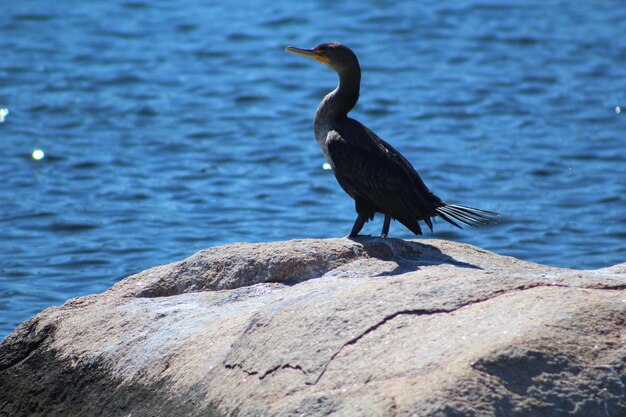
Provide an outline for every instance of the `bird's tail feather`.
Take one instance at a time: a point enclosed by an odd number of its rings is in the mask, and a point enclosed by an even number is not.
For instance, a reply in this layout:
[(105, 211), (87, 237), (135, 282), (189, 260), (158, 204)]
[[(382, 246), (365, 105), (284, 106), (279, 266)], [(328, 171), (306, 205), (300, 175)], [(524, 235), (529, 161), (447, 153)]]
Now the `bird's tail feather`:
[(500, 213), (459, 205), (447, 203), (435, 209), (437, 215), (446, 221), (460, 228), (463, 228), (457, 223), (460, 223), (471, 226), (476, 226), (497, 223)]

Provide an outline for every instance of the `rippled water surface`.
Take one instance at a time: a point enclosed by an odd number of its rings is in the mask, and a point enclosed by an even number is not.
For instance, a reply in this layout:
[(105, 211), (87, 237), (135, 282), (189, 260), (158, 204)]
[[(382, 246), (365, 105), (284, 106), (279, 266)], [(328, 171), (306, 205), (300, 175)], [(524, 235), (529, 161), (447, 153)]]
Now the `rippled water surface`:
[[(158, 2), (136, 0), (105, 2), (20, 0), (4, 4), (0, 18), (0, 109), (9, 109), (0, 125), (0, 221), (0, 338), (37, 311), (75, 296), (102, 291), (122, 277), (155, 265), (178, 260), (206, 247), (237, 241), (250, 242), (347, 235), (355, 218), (352, 200), (341, 191), (330, 171), (322, 169), (323, 159), (311, 132), (312, 116), (321, 97), (336, 85), (336, 76), (322, 65), (282, 51), (287, 44), (306, 47), (334, 39), (350, 45), (360, 57), (363, 70), (362, 100), (352, 114), (406, 154), (432, 189), (446, 200), (502, 212), (502, 224), (487, 228), (458, 230), (440, 221), (431, 237), (462, 241), (527, 260), (572, 268), (596, 268), (626, 261), (626, 8), (621, 1), (474, 1), (440, 2), (354, 1)], [(413, 237), (401, 224), (392, 224), (392, 237)], [(365, 227), (364, 233), (379, 233), (382, 218)]]

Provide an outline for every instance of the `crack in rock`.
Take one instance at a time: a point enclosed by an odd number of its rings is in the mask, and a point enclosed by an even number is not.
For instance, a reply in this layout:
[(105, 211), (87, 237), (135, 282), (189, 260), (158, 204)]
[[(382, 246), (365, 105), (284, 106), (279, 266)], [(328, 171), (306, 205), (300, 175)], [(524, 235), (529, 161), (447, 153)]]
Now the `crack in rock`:
[(536, 283), (521, 286), (508, 290), (497, 291), (484, 298), (473, 300), (451, 309), (411, 309), (398, 311), (385, 317), (381, 320), (368, 328), (363, 332), (342, 345), (331, 357), (326, 363), (315, 381), (306, 384), (309, 385), (315, 385), (321, 380), (331, 362), (348, 346), (356, 344), (360, 340), (367, 335), (373, 332), (388, 322), (402, 315), (408, 315), (417, 316), (441, 314), (448, 314), (472, 305), (488, 301), (500, 296), (512, 293), (523, 291), (540, 287), (552, 287), (573, 288), (565, 285), (559, 284)]
[(230, 364), (225, 362), (223, 364), (226, 369), (239, 369), (243, 372), (249, 376), (258, 376), (259, 379), (262, 380), (278, 371), (282, 369), (288, 369), (299, 370), (303, 375), (307, 375), (306, 371), (299, 365), (284, 364), (278, 365), (268, 370), (261, 374), (257, 371), (249, 371), (243, 368), (242, 364), (238, 363), (234, 364)]
[(249, 371), (243, 368), (243, 366), (239, 363), (234, 364), (230, 364), (225, 362), (223, 362), (223, 366), (227, 369), (233, 370), (238, 368), (239, 369), (243, 372), (249, 376), (259, 375), (257, 371)]
[[(426, 309), (413, 309), (409, 310), (401, 310), (385, 317), (382, 320), (366, 329), (364, 332), (345, 343), (336, 351), (326, 363), (317, 378), (312, 382), (306, 385), (315, 385), (321, 380), (331, 362), (348, 346), (356, 344), (360, 340), (367, 335), (371, 333), (390, 321), (401, 315), (415, 315), (419, 316), (424, 315), (429, 315), (445, 313), (449, 313), (455, 310), (435, 309), (430, 310)], [(462, 306), (458, 308), (464, 307)]]
[(272, 374), (281, 369), (288, 369), (299, 370), (303, 375), (307, 376), (307, 374), (300, 365), (282, 364), (284, 365), (279, 365), (266, 371), (265, 373), (259, 376), (259, 379), (262, 380), (266, 377)]
[[(424, 308), (401, 310), (388, 315), (376, 323), (367, 328), (361, 333), (343, 344), (330, 358), (324, 365), (320, 373), (314, 381), (310, 382), (306, 382), (306, 385), (314, 385), (318, 383), (324, 375), (329, 365), (346, 347), (357, 343), (366, 336), (397, 317), (405, 315), (419, 316), (441, 314), (449, 314), (469, 306), (485, 302), (507, 294), (543, 287), (555, 287), (572, 289), (593, 290), (612, 290), (614, 287), (606, 288), (590, 288), (572, 287), (564, 284), (539, 282), (540, 283), (532, 283), (506, 290), (496, 291), (483, 298), (472, 300), (453, 308), (447, 309), (424, 309)], [(298, 370), (305, 376), (310, 375), (299, 364), (293, 365), (289, 363), (277, 365), (263, 372), (245, 370), (242, 364), (238, 363), (232, 364), (224, 362), (223, 366), (227, 369), (239, 369), (249, 376), (256, 376), (261, 380), (283, 369), (289, 369)]]

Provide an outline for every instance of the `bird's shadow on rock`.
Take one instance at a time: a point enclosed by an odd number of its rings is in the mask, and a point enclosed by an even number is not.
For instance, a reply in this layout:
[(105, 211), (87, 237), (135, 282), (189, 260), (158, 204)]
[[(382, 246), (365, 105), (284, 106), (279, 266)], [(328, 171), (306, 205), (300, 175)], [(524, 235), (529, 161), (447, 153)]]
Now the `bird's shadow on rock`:
[(446, 264), (461, 268), (478, 269), (484, 269), (479, 266), (458, 260), (453, 257), (442, 252), (438, 247), (429, 244), (393, 238), (367, 237), (348, 238), (362, 245), (365, 252), (369, 257), (378, 259), (384, 261), (397, 263), (397, 267), (390, 271), (383, 272), (375, 276), (390, 276), (397, 275), (418, 270), (423, 267)]

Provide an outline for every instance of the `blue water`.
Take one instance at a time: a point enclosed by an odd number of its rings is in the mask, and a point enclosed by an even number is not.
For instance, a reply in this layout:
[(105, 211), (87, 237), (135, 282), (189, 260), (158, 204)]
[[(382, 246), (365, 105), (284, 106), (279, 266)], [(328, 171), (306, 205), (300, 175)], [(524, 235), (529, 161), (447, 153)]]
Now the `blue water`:
[[(155, 265), (182, 259), (203, 248), (238, 241), (256, 242), (311, 237), (346, 236), (355, 218), (353, 204), (322, 165), (324, 161), (311, 132), (312, 117), (320, 98), (336, 84), (336, 75), (319, 63), (283, 52), (285, 45), (311, 47), (323, 41), (340, 41), (352, 47), (360, 58), (363, 70), (362, 100), (352, 114), (406, 154), (433, 190), (446, 200), (504, 213), (499, 226), (459, 230), (439, 221), (432, 237), (462, 241), (530, 261), (575, 268), (597, 268), (626, 261), (626, 8), (622, 1), (462, 1), (452, 2), (344, 1), (169, 2), (132, 0), (104, 2), (23, 0), (4, 3), (0, 17), (0, 107), (10, 111), (0, 126), (0, 253), (0, 339), (37, 311), (75, 296), (102, 291), (122, 277)], [(405, 238), (413, 237), (401, 224), (392, 223), (391, 236)], [(365, 227), (364, 233), (379, 233), (381, 218)], [(32, 158), (36, 148), (44, 152), (43, 160)]]

